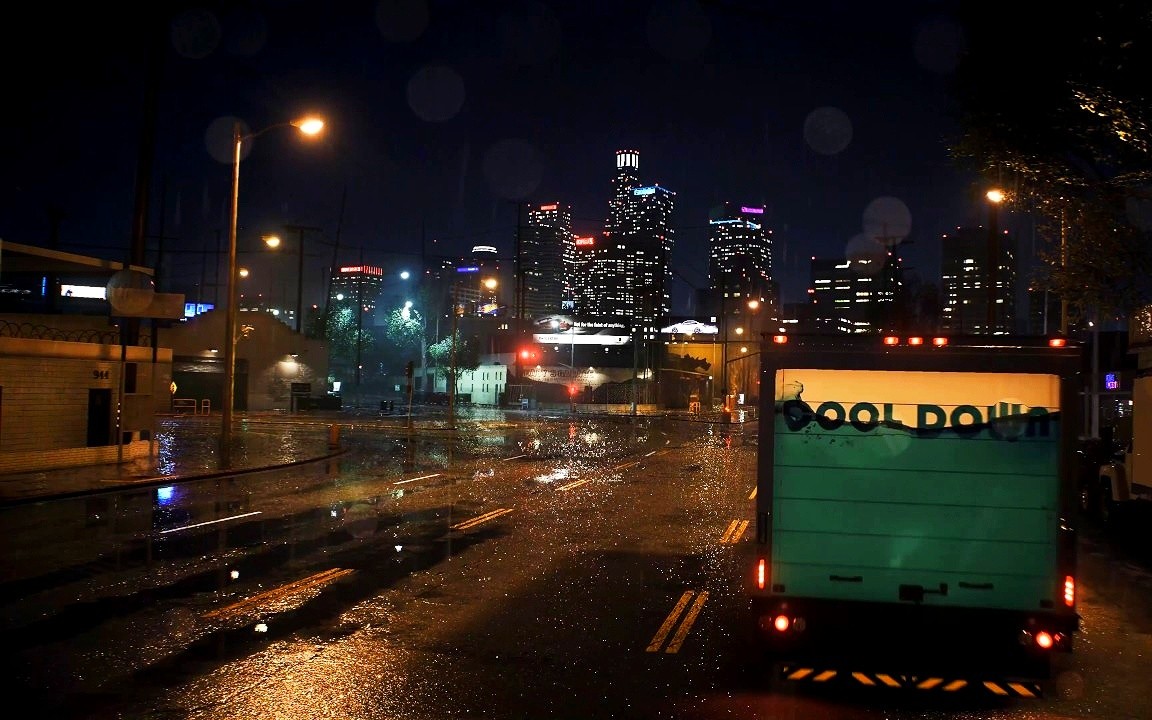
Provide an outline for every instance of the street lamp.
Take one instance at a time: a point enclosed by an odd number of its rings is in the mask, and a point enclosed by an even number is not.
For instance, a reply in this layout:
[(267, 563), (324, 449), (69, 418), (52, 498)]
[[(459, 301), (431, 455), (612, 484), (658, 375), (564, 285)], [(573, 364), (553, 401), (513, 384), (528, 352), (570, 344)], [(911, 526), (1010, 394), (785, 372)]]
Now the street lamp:
[[(457, 353), (458, 319), (462, 309), (458, 298), (459, 280), (455, 280), (451, 287), (452, 317), (452, 324), (450, 346), (450, 363), (448, 385), (449, 427), (455, 428), (456, 383), (457, 379)], [(495, 290), (499, 282), (493, 278), (486, 278), (480, 281), (480, 286), (490, 291)]]
[(324, 128), (323, 120), (313, 117), (272, 125), (256, 132), (245, 134), (242, 122), (238, 118), (233, 124), (233, 148), (232, 181), (228, 241), (229, 245), (228, 254), (227, 301), (224, 344), (225, 356), (222, 420), (220, 443), (221, 456), (225, 465), (230, 464), (230, 437), (234, 400), (235, 363), (237, 314), (237, 240), (239, 179), (240, 163), (243, 143), (275, 128), (292, 126), (307, 135), (316, 135)]
[(985, 279), (987, 284), (987, 334), (996, 334), (998, 315), (996, 306), (997, 288), (997, 273), (999, 261), (999, 246), (997, 234), (997, 216), (999, 204), (1003, 202), (1005, 198), (1004, 192), (996, 188), (986, 192), (986, 197), (990, 204), (990, 222), (987, 249), (987, 270)]

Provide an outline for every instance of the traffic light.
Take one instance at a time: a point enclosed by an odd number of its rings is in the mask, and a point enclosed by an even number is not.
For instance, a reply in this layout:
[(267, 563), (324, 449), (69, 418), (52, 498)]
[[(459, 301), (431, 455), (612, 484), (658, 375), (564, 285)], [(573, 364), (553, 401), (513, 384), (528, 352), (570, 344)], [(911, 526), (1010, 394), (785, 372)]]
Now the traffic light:
[(406, 363), (405, 374), (408, 379), (412, 379), (414, 375), (414, 361), (410, 360)]
[(536, 361), (538, 358), (538, 353), (536, 349), (528, 347), (520, 349), (519, 356), (522, 361)]

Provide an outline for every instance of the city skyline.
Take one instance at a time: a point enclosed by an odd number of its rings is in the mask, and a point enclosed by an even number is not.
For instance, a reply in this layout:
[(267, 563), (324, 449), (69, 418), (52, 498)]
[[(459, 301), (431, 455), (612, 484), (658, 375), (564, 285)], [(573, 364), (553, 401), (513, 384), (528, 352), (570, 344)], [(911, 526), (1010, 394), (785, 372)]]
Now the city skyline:
[(639, 151), (643, 181), (677, 192), (671, 265), (700, 287), (707, 283), (709, 209), (726, 202), (762, 206), (776, 245), (775, 271), (786, 301), (802, 299), (810, 257), (843, 254), (861, 234), (885, 230), (868, 215), (878, 208), (897, 209), (911, 268), (935, 282), (939, 271), (939, 238), (957, 226), (977, 224), (986, 212), (972, 179), (949, 161), (945, 142), (954, 132), (946, 86), (962, 44), (962, 33), (950, 15), (954, 3), (895, 3), (880, 11), (849, 3), (783, 12), (752, 5), (680, 2), (633, 4), (500, 3), (487, 11), (466, 4), (361, 2), (318, 15), (297, 4), (222, 5), (220, 11), (190, 10), (154, 19), (164, 46), (156, 84), (149, 85), (144, 41), (95, 11), (77, 10), (59, 34), (68, 70), (16, 84), (17, 98), (40, 112), (7, 119), (0, 239), (113, 254), (126, 251), (133, 233), (136, 178), (150, 107), (156, 118), (147, 229), (152, 255), (163, 236), (171, 270), (187, 264), (178, 253), (210, 251), (227, 213), (229, 128), (236, 117), (254, 132), (312, 110), (327, 117), (327, 135), (305, 145), (287, 132), (267, 132), (252, 142), (242, 162), (239, 211), (242, 247), (270, 227), (297, 224), (323, 228), (310, 242), (338, 240), (350, 255), (362, 247), (376, 265), (426, 244), (431, 254), (462, 256), (475, 244), (494, 245), (505, 258), (513, 253), (517, 203), (561, 202), (571, 207), (575, 234), (592, 236), (604, 228), (610, 195), (605, 168), (620, 147)]

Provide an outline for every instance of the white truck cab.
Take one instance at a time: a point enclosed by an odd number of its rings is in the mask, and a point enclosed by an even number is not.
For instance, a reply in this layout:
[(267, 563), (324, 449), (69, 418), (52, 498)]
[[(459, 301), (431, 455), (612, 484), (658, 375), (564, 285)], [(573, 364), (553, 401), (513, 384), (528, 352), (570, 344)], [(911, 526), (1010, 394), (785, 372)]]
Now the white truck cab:
[(1083, 489), (1087, 495), (1083, 500), (1083, 505), (1105, 523), (1113, 522), (1117, 510), (1135, 502), (1152, 502), (1152, 306), (1145, 306), (1131, 319), (1129, 333), (1129, 351), (1138, 354), (1137, 375), (1133, 382), (1132, 401), (1132, 437), (1124, 449), (1111, 461), (1101, 465), (1096, 486)]

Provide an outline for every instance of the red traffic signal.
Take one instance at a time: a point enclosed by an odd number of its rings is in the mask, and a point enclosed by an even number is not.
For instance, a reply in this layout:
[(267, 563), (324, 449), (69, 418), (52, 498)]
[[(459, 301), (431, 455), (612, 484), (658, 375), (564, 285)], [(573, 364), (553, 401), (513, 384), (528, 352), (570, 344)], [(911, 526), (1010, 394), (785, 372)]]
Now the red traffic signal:
[(522, 348), (519, 352), (519, 357), (521, 360), (534, 361), (538, 359), (538, 351), (533, 348)]
[(576, 386), (572, 385), (568, 386), (568, 392), (570, 396), (575, 396), (577, 392), (577, 390)]

